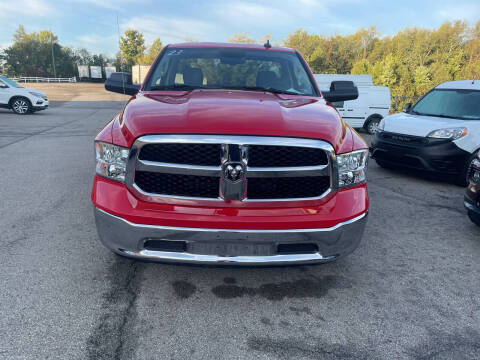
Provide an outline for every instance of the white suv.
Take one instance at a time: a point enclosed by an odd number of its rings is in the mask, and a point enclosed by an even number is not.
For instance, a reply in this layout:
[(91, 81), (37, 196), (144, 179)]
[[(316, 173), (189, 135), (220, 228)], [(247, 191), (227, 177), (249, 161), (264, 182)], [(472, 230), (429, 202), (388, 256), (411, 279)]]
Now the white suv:
[(48, 108), (49, 102), (45, 93), (37, 90), (24, 88), (19, 85), (14, 81), (6, 77), (0, 75), (0, 107), (12, 109), (17, 114), (23, 115)]
[(415, 169), (455, 175), (458, 183), (464, 186), (467, 182), (468, 173), (480, 149), (480, 80), (462, 80), (442, 83), (431, 90), (418, 101), (415, 105), (407, 104), (402, 113), (392, 115), (385, 118), (380, 122), (378, 131), (372, 145), (372, 156), (380, 166), (391, 167), (395, 165)]

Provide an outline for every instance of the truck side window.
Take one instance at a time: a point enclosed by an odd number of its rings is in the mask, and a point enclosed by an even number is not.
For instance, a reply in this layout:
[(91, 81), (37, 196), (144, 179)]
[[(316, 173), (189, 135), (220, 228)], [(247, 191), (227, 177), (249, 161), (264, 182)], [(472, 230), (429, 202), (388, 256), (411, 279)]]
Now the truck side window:
[(293, 69), (294, 75), (298, 85), (298, 89), (295, 89), (301, 92), (303, 92), (312, 93), (313, 91), (310, 81), (300, 61), (298, 61), (293, 63)]

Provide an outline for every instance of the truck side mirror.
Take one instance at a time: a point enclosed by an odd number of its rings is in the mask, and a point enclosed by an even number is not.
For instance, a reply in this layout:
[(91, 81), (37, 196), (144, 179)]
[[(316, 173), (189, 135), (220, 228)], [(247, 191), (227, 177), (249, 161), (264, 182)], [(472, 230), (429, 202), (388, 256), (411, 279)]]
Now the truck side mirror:
[(412, 103), (409, 103), (405, 104), (402, 111), (405, 113), (409, 113), (410, 112), (412, 107)]
[(129, 95), (134, 95), (140, 90), (140, 85), (132, 83), (132, 76), (130, 73), (118, 72), (113, 72), (110, 76), (105, 83), (105, 90), (109, 91)]
[(324, 92), (322, 94), (325, 99), (330, 102), (336, 102), (343, 101), (354, 100), (358, 98), (358, 88), (354, 85), (353, 81), (331, 81), (330, 91)]

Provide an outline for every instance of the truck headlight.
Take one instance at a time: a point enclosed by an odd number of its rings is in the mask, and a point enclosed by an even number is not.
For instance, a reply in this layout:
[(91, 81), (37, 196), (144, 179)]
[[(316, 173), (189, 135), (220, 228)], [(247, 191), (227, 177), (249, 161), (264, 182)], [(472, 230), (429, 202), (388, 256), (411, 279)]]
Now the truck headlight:
[(337, 159), (339, 179), (339, 188), (343, 188), (355, 185), (364, 182), (366, 179), (366, 171), (369, 151), (366, 149), (362, 150), (354, 151), (349, 153), (337, 155)]
[(447, 139), (456, 140), (466, 135), (467, 133), (467, 129), (463, 127), (459, 128), (452, 128), (442, 129), (436, 130), (427, 135), (431, 138), (443, 139)]
[(99, 142), (95, 142), (96, 160), (96, 173), (104, 177), (124, 183), (126, 171), (126, 166), (129, 154), (129, 149), (108, 143)]

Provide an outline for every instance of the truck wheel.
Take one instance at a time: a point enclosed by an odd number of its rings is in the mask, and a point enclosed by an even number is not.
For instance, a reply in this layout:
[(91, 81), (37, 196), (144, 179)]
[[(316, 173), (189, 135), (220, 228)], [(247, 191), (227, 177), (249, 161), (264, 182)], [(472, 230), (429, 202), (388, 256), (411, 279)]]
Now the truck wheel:
[(469, 210), (468, 213), (468, 215), (471, 221), (478, 226), (480, 226), (480, 215), (476, 213), (472, 212), (474, 211)]
[(365, 124), (364, 127), (367, 132), (371, 135), (373, 135), (378, 132), (378, 126), (382, 118), (378, 116), (374, 116), (370, 118), (369, 118)]
[(10, 102), (10, 106), (14, 113), (21, 115), (29, 114), (32, 110), (32, 106), (30, 102), (27, 98), (21, 97), (14, 97)]
[(465, 165), (463, 170), (461, 172), (457, 177), (455, 181), (456, 184), (463, 187), (467, 186), (469, 182), (469, 175), (471, 167), (474, 161), (477, 156), (477, 152), (476, 152), (470, 156)]

